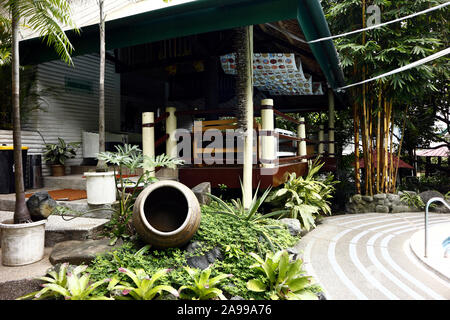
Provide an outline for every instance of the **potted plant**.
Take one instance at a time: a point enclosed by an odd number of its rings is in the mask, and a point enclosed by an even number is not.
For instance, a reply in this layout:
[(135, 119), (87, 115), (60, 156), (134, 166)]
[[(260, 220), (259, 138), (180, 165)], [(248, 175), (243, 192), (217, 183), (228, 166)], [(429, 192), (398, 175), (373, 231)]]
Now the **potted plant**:
[(52, 144), (45, 144), (43, 157), (45, 162), (50, 164), (52, 172), (52, 176), (61, 176), (65, 175), (65, 162), (67, 159), (74, 158), (76, 154), (76, 149), (80, 146), (80, 142), (76, 142), (66, 143), (62, 138), (58, 137), (58, 143)]

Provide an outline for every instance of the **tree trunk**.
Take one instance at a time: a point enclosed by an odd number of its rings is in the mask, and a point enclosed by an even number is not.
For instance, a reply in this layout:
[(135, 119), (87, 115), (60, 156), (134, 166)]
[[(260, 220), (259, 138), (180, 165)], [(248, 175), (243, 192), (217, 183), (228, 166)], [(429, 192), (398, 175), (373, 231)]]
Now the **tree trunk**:
[(252, 180), (253, 158), (253, 26), (245, 26), (247, 27), (236, 28), (236, 35), (234, 43), (236, 55), (236, 67), (237, 75), (236, 82), (237, 112), (238, 123), (244, 134), (244, 148), (243, 181), (243, 194), (242, 199), (244, 207), (247, 208), (250, 206), (252, 198)]
[(19, 61), (19, 21), (20, 17), (13, 3), (12, 8), (12, 98), (13, 120), (13, 143), (14, 165), (15, 187), (15, 192), (16, 198), (14, 216), (14, 224), (32, 222), (29, 211), (26, 205), (24, 187), (22, 155), (21, 130), (20, 103), (20, 90)]
[[(103, 9), (104, 0), (99, 0), (100, 22), (99, 21), (100, 41), (100, 63), (99, 86), (99, 152), (105, 152), (105, 92), (104, 88), (105, 68), (105, 17)], [(108, 169), (105, 161), (101, 160), (98, 160), (96, 171), (107, 171)]]

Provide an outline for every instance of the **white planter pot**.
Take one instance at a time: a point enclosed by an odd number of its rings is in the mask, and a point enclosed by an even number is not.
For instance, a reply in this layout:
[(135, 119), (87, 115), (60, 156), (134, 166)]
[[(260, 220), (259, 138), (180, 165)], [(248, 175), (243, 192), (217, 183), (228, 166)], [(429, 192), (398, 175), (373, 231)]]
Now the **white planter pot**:
[(36, 222), (30, 223), (14, 224), (12, 219), (2, 221), (0, 224), (1, 238), (2, 264), (6, 266), (20, 266), (30, 264), (38, 261), (42, 259), (44, 255), (45, 235), (45, 224), (47, 220), (41, 220)]
[(84, 173), (86, 180), (86, 184), (87, 200), (88, 204), (100, 205), (101, 204), (110, 204), (116, 201), (116, 190), (114, 172), (110, 171), (108, 172), (88, 172)]

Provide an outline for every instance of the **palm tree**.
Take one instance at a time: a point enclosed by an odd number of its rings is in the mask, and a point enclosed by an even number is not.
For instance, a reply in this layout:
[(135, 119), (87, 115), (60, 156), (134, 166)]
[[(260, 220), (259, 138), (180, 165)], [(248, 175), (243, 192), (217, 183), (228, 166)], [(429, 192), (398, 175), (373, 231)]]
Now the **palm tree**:
[[(105, 152), (105, 91), (104, 87), (105, 71), (105, 21), (104, 4), (104, 0), (97, 0), (99, 7), (99, 22), (100, 44), (100, 62), (99, 85), (99, 153)], [(96, 171), (107, 171), (107, 165), (105, 161), (99, 159), (97, 165)]]
[(11, 32), (12, 38), (11, 43), (12, 81), (13, 136), (14, 156), (15, 184), (16, 198), (14, 216), (14, 223), (24, 223), (31, 222), (31, 218), (25, 202), (25, 197), (23, 177), (21, 131), (20, 103), (19, 94), (20, 81), (19, 76), (19, 24), (21, 19), (32, 30), (36, 32), (45, 39), (48, 45), (53, 46), (63, 61), (72, 65), (71, 53), (73, 48), (69, 40), (62, 29), (63, 25), (70, 26), (74, 29), (76, 29), (70, 17), (70, 9), (68, 1), (64, 0), (0, 0), (0, 8), (11, 13)]
[(240, 129), (244, 132), (244, 153), (243, 176), (243, 204), (245, 208), (249, 208), (252, 200), (252, 184), (253, 152), (253, 65), (253, 25), (242, 27), (235, 29), (234, 48), (236, 55), (236, 70), (237, 74), (236, 83), (237, 110), (237, 117)]

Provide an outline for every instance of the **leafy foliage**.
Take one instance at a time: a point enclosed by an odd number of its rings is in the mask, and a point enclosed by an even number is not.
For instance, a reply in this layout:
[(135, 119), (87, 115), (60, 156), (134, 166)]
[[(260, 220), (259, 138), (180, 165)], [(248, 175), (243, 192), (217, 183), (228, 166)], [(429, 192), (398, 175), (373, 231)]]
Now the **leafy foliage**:
[(17, 299), (20, 300), (31, 299), (36, 300), (47, 299), (51, 298), (58, 299), (64, 298), (66, 300), (114, 300), (110, 298), (101, 295), (94, 295), (94, 291), (100, 286), (108, 282), (110, 279), (103, 279), (93, 283), (90, 282), (90, 275), (84, 272), (88, 267), (84, 265), (77, 266), (71, 271), (68, 270), (68, 264), (62, 264), (58, 272), (54, 271), (49, 271), (49, 277), (40, 277), (39, 279), (48, 282), (42, 285), (44, 287), (40, 291), (31, 293)]
[(113, 278), (110, 282), (107, 289), (115, 293), (116, 299), (123, 300), (153, 300), (157, 295), (161, 295), (162, 291), (169, 292), (178, 298), (178, 292), (172, 287), (168, 285), (155, 285), (158, 280), (171, 270), (167, 269), (161, 269), (155, 272), (151, 277), (142, 269), (131, 270), (126, 268), (119, 268), (119, 272), (126, 274), (133, 282), (133, 284), (123, 281), (121, 281), (117, 278)]
[(273, 300), (317, 300), (317, 296), (311, 291), (311, 277), (303, 275), (302, 264), (302, 260), (291, 261), (288, 252), (284, 250), (273, 254), (267, 252), (265, 260), (254, 253), (249, 253), (257, 262), (250, 267), (256, 269), (263, 273), (263, 278), (253, 279), (247, 282), (247, 288), (252, 291), (265, 293), (266, 298)]
[(125, 168), (134, 173), (139, 168), (144, 168), (152, 167), (153, 171), (158, 167), (165, 167), (174, 168), (184, 162), (180, 159), (172, 158), (164, 154), (159, 155), (155, 158), (151, 158), (142, 154), (142, 150), (136, 145), (125, 144), (124, 146), (116, 145), (116, 152), (102, 152), (98, 154), (97, 158), (115, 166), (114, 171), (116, 177), (118, 172), (118, 180), (116, 179), (116, 186), (119, 197), (119, 209), (114, 211), (113, 215), (109, 224), (110, 232), (116, 239), (120, 237), (126, 238), (133, 234), (132, 228), (130, 225), (135, 200), (142, 189), (158, 180), (150, 175), (151, 171), (146, 169), (135, 183), (122, 177)]
[(315, 227), (315, 222), (316, 216), (320, 213), (331, 214), (331, 209), (329, 205), (329, 201), (335, 189), (334, 186), (337, 182), (332, 175), (328, 175), (325, 180), (319, 180), (316, 176), (324, 164), (319, 162), (317, 158), (315, 161), (309, 163), (309, 171), (306, 177), (296, 177), (296, 173), (291, 173), (283, 188), (273, 192), (267, 201), (276, 207), (282, 207), (290, 218), (299, 219), (302, 225), (306, 230), (310, 230), (311, 227)]
[(185, 285), (179, 288), (179, 293), (188, 290), (194, 294), (192, 295), (185, 294), (181, 297), (196, 300), (205, 300), (218, 298), (221, 300), (226, 300), (221, 289), (216, 287), (223, 282), (224, 279), (234, 276), (230, 274), (220, 274), (210, 279), (211, 273), (211, 269), (207, 268), (203, 270), (196, 270), (189, 267), (184, 267), (186, 271), (194, 281), (194, 285)]
[(76, 149), (80, 146), (80, 142), (76, 142), (66, 143), (62, 138), (58, 137), (58, 143), (50, 144), (45, 144), (44, 149), (43, 157), (45, 162), (52, 164), (56, 164), (65, 165), (65, 160), (76, 157)]
[[(253, 197), (249, 208), (245, 208), (241, 200), (242, 199), (231, 199), (232, 205), (229, 205), (224, 201), (220, 198), (211, 194), (207, 194), (214, 200), (215, 200), (219, 208), (215, 213), (224, 214), (230, 216), (234, 218), (252, 222), (257, 222), (261, 220), (281, 214), (285, 212), (284, 210), (270, 213), (263, 215), (258, 214), (258, 210), (265, 200), (271, 191), (271, 187), (265, 190), (262, 196), (258, 198), (258, 193), (259, 185)], [(242, 190), (243, 188), (241, 183)]]

